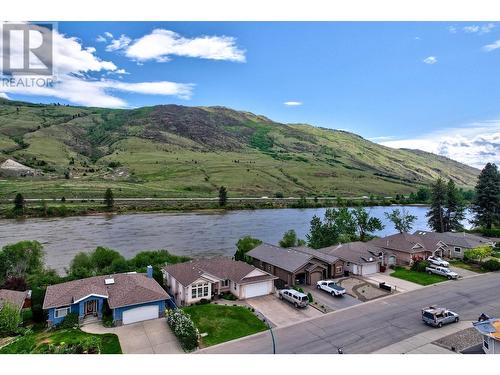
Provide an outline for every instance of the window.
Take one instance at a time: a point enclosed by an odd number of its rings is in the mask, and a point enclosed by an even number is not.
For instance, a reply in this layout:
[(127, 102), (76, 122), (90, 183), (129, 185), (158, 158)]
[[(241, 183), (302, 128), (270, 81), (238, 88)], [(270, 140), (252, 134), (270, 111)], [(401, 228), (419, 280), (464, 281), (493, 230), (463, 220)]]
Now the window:
[(237, 287), (236, 283), (233, 283), (233, 287), (235, 291), (237, 288)]
[(64, 307), (62, 308), (56, 308), (55, 311), (55, 318), (60, 318), (64, 317), (68, 314), (70, 313), (70, 307)]
[(228, 287), (229, 285), (229, 279), (225, 279), (227, 280), (223, 280), (221, 283), (222, 287)]
[(193, 299), (207, 297), (209, 294), (209, 283), (198, 283), (192, 285), (192, 297)]
[(483, 345), (485, 349), (489, 349), (489, 340), (486, 336), (485, 338), (484, 336)]
[(343, 266), (342, 268), (341, 264), (340, 266), (336, 266), (336, 273), (342, 273)]
[(459, 247), (455, 247), (454, 250), (455, 253), (460, 253), (461, 252), (461, 248)]
[(272, 272), (272, 266), (270, 264), (266, 264), (265, 270), (268, 272)]

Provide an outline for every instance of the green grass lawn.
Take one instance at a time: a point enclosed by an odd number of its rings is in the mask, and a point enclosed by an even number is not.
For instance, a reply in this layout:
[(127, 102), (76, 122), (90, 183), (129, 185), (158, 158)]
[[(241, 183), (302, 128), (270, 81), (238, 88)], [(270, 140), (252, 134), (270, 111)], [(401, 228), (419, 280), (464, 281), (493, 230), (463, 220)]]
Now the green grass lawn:
[(458, 260), (451, 260), (450, 263), (453, 266), (467, 270), (474, 272), (481, 273), (489, 272), (483, 269), (482, 269), (480, 265), (472, 263), (465, 263), (464, 261)]
[(202, 337), (202, 346), (205, 347), (232, 340), (266, 330), (267, 326), (260, 320), (247, 308), (239, 306), (228, 306), (212, 304), (196, 305), (184, 308), (185, 312), (190, 315), (193, 321), (201, 334), (207, 333), (206, 337)]
[(112, 334), (95, 335), (84, 332), (78, 329), (60, 329), (62, 330), (43, 331), (35, 332), (21, 337), (12, 343), (0, 349), (0, 354), (36, 354), (45, 353), (49, 344), (57, 344), (65, 343), (69, 344), (78, 342), (85, 337), (96, 336), (101, 340), (101, 354), (121, 354), (122, 352), (120, 344), (116, 335)]
[(414, 271), (401, 267), (397, 267), (395, 271), (389, 275), (395, 277), (412, 282), (422, 285), (429, 285), (448, 280), (445, 277), (438, 275), (421, 272)]

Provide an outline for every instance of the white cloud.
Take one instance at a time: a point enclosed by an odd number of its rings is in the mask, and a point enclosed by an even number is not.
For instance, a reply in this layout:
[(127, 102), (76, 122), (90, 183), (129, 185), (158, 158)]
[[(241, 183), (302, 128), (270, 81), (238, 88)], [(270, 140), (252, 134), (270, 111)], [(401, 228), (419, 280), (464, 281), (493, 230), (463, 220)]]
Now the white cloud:
[(283, 103), (285, 106), (300, 106), (304, 103), (297, 101), (287, 101)]
[(493, 162), (500, 165), (500, 120), (477, 122), (460, 127), (444, 129), (427, 134), (423, 136), (410, 139), (406, 139), (383, 141), (377, 142), (383, 145), (395, 148), (402, 148), (419, 149), (441, 155), (478, 168), (482, 168), (487, 162)]
[(192, 38), (186, 38), (175, 32), (163, 29), (155, 29), (152, 33), (144, 36), (136, 40), (125, 49), (125, 55), (130, 58), (139, 61), (154, 60), (160, 62), (170, 61), (171, 56), (179, 56), (208, 59), (217, 60), (223, 60), (239, 62), (245, 62), (245, 51), (239, 48), (236, 44), (236, 38), (225, 36), (203, 36)]
[(458, 31), (456, 27), (452, 26), (449, 26), (448, 29), (449, 32), (453, 34), (457, 33), (457, 31)]
[(496, 41), (490, 44), (483, 46), (483, 48), (482, 49), (487, 52), (490, 52), (499, 48), (500, 48), (500, 40), (496, 40)]
[(464, 26), (462, 30), (466, 33), (470, 33), (485, 34), (490, 32), (495, 28), (495, 24), (491, 23), (487, 23), (489, 24), (478, 25), (474, 25)]
[(480, 27), (476, 25), (472, 25), (470, 26), (465, 26), (463, 29), (464, 32), (469, 33), (477, 33), (480, 29)]
[(0, 98), (6, 99), (10, 99), (6, 93), (0, 92)]
[(107, 41), (107, 40), (104, 36), (100, 35), (99, 34), (96, 38), (96, 41), (102, 43)]
[(104, 35), (106, 38), (111, 39), (113, 38), (113, 34), (109, 32), (105, 32)]
[(126, 47), (130, 44), (131, 40), (130, 38), (125, 35), (122, 34), (118, 39), (112, 39), (110, 43), (106, 47), (106, 51), (110, 52), (120, 50)]
[[(53, 86), (37, 87), (13, 86), (5, 86), (1, 88), (4, 94), (16, 94), (51, 97), (63, 99), (76, 104), (103, 107), (128, 107), (127, 102), (114, 94), (118, 91), (154, 95), (167, 95), (187, 99), (191, 97), (194, 85), (167, 81), (127, 83), (117, 81), (92, 78), (91, 76), (107, 74), (126, 74), (125, 69), (120, 69), (111, 61), (102, 60), (95, 54), (96, 50), (92, 47), (84, 48), (78, 39), (61, 34), (56, 31), (53, 35), (53, 50), (56, 80)], [(13, 40), (11, 44), (14, 49), (21, 49), (22, 42)], [(2, 49), (0, 44), (0, 62), (2, 61), (1, 54)]]
[(422, 60), (425, 64), (429, 64), (431, 65), (437, 63), (437, 58), (434, 56), (430, 56)]

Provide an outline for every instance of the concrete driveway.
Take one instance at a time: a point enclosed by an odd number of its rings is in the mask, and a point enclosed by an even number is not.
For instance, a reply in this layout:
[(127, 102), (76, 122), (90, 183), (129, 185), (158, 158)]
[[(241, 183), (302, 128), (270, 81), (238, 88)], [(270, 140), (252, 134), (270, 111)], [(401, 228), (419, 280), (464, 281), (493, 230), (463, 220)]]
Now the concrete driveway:
[(454, 265), (450, 264), (449, 269), (454, 272), (455, 272), (463, 278), (465, 278), (478, 275), (478, 273), (473, 271), (468, 270), (463, 268), (452, 266)]
[(307, 294), (308, 291), (312, 294), (314, 301), (316, 301), (320, 304), (326, 306), (329, 310), (334, 311), (362, 303), (361, 301), (347, 294), (341, 297), (334, 297), (327, 293), (311, 286), (307, 285), (308, 286), (301, 286)]
[(176, 338), (168, 326), (164, 318), (160, 318), (118, 327), (106, 328), (99, 322), (87, 325), (81, 327), (82, 331), (97, 334), (112, 333), (118, 336), (123, 354), (179, 354), (184, 353)]
[[(385, 282), (390, 285), (397, 288), (395, 289), (399, 292), (404, 292), (416, 290), (422, 288), (423, 286), (415, 283), (390, 276), (388, 273), (377, 273), (372, 275), (366, 276), (364, 278), (377, 284), (381, 282)], [(391, 269), (387, 272), (393, 272)]]
[(275, 294), (248, 299), (246, 302), (264, 316), (277, 327), (285, 326), (291, 324), (298, 323), (306, 319), (316, 317), (323, 315), (320, 311), (310, 306), (303, 308), (296, 308), (286, 301), (280, 300)]

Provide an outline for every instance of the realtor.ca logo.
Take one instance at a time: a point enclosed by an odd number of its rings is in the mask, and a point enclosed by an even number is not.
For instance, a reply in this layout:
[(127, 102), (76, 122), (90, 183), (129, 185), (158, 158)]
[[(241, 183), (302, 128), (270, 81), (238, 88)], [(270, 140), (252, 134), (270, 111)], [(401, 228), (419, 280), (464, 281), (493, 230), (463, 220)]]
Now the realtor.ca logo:
[(43, 87), (52, 86), (54, 80), (53, 45), (54, 23), (39, 23), (35, 24), (23, 23), (3, 23), (1, 26), (2, 57), (1, 61), (2, 65), (1, 70), (2, 74), (1, 79), (1, 86), (6, 87)]

